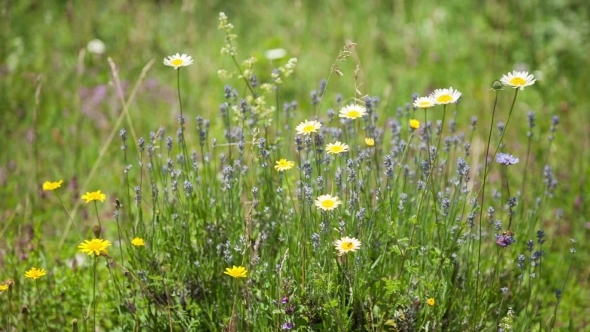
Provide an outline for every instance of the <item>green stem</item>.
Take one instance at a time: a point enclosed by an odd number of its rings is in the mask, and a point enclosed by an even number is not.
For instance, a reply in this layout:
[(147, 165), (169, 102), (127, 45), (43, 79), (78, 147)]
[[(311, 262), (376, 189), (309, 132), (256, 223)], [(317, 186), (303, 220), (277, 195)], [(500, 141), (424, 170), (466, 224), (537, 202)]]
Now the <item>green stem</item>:
[(97, 309), (96, 294), (96, 271), (97, 261), (97, 257), (98, 256), (94, 255), (93, 274), (93, 301), (92, 299), (93, 305), (93, 331), (97, 330), (96, 329), (96, 313)]

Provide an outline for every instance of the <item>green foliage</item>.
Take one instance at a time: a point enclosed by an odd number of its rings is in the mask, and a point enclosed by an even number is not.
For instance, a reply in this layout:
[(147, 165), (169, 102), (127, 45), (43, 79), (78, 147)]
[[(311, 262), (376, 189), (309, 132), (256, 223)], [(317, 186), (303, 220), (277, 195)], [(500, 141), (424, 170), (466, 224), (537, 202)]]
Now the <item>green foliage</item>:
[[(581, 108), (589, 101), (583, 83), (590, 79), (588, 52), (588, 9), (583, 2), (488, 2), (480, 4), (457, 0), (434, 5), (418, 2), (337, 1), (268, 3), (204, 1), (179, 3), (114, 1), (104, 2), (3, 1), (0, 5), (0, 38), (7, 47), (0, 49), (0, 97), (3, 145), (0, 168), (0, 198), (3, 221), (0, 227), (0, 284), (10, 287), (0, 293), (0, 330), (93, 330), (95, 315), (100, 331), (277, 331), (291, 327), (297, 331), (478, 331), (585, 330), (588, 244), (570, 242), (570, 238), (584, 238), (588, 202), (588, 113)], [(422, 95), (450, 84), (462, 92), (461, 102), (421, 111), (411, 108), (411, 93)], [(515, 95), (514, 90), (489, 91), (492, 82), (513, 68), (531, 71), (539, 81)], [(97, 258), (79, 253), (76, 245), (95, 236), (97, 226), (114, 245)], [(191, 54), (195, 64), (175, 70), (161, 65), (161, 59), (177, 52)], [(349, 104), (363, 105), (370, 111), (362, 119), (342, 120), (337, 111)], [(296, 135), (296, 125), (305, 119), (322, 121), (322, 129), (310, 136)], [(339, 197), (341, 205), (325, 213), (314, 204), (317, 197), (327, 194)], [(359, 249), (339, 255), (333, 241), (347, 237), (361, 240)], [(504, 167), (494, 161), (495, 152), (508, 152), (520, 158), (520, 164)], [(108, 201), (86, 204), (79, 199), (83, 193), (101, 189)], [(326, 155), (326, 144), (338, 141), (348, 144), (351, 151), (341, 155)], [(32, 266), (46, 269), (48, 274), (35, 281), (23, 277)], [(245, 266), (248, 276), (236, 279), (222, 272), (233, 266)], [(278, 173), (273, 166), (282, 157), (294, 162), (295, 168)], [(41, 191), (41, 183), (63, 179), (65, 185), (54, 191)], [(94, 53), (87, 43), (94, 38), (104, 42), (106, 53)], [(272, 48), (285, 48), (285, 56), (270, 60), (264, 52)], [(506, 236), (518, 241), (502, 248), (495, 241)], [(463, 175), (458, 169), (460, 159), (471, 167)], [(409, 119), (419, 119), (420, 129), (410, 129)], [(145, 246), (132, 245), (133, 238), (143, 238)], [(534, 127), (526, 116), (535, 110)], [(374, 138), (374, 146), (367, 146), (364, 138)], [(491, 164), (485, 166), (487, 145)]]

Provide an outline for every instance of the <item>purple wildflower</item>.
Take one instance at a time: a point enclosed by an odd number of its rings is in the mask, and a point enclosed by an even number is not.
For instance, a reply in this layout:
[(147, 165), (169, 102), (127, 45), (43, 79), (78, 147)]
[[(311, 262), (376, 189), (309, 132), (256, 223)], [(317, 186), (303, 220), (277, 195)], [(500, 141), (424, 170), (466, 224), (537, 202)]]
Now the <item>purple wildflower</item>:
[(501, 164), (506, 165), (511, 165), (515, 164), (519, 162), (519, 159), (511, 155), (503, 153), (498, 153), (496, 156), (496, 161)]
[(513, 235), (509, 234), (506, 234), (496, 235), (496, 242), (499, 246), (504, 247), (506, 247), (510, 245), (515, 242), (516, 242), (516, 239), (513, 238)]
[(286, 296), (282, 298), (281, 303), (284, 304), (289, 303), (289, 298)]
[(293, 323), (289, 322), (285, 322), (287, 323), (282, 324), (281, 328), (284, 330), (290, 330), (294, 327)]

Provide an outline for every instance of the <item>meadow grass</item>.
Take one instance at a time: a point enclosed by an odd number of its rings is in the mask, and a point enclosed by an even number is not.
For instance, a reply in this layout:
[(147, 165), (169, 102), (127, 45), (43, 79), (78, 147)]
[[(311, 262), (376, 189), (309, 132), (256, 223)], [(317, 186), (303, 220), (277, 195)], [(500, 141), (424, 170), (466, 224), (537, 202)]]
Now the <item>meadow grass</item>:
[[(589, 100), (581, 83), (590, 76), (570, 62), (586, 63), (584, 45), (564, 47), (559, 41), (573, 33), (586, 38), (580, 24), (560, 25), (566, 18), (582, 18), (587, 12), (548, 2), (542, 5), (487, 3), (480, 8), (462, 0), (436, 6), (404, 3), (276, 2), (263, 7), (247, 1), (227, 7), (215, 1), (178, 5), (158, 3), (4, 2), (2, 37), (9, 47), (2, 50), (3, 137), (9, 142), (2, 153), (2, 240), (0, 254), (0, 326), (1, 330), (218, 331), (520, 331), (583, 330), (587, 328), (587, 229), (588, 115), (581, 106)], [(457, 102), (422, 109), (413, 105), (417, 97), (451, 85), (463, 93)], [(495, 81), (514, 68), (532, 71), (538, 81), (520, 91)], [(163, 57), (187, 52), (195, 62), (175, 70), (162, 64)], [(94, 37), (105, 41), (106, 53), (95, 53), (85, 45)], [(272, 60), (265, 57), (266, 49), (286, 48), (287, 56)], [(365, 114), (352, 120), (338, 115), (348, 105)], [(298, 125), (310, 119), (310, 131)]]

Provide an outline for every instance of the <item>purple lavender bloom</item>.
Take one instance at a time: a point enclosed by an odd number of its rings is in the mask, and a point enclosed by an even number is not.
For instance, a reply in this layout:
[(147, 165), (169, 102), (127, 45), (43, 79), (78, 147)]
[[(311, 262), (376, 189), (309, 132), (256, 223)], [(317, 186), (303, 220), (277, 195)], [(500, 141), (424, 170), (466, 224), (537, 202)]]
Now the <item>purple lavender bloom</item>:
[(499, 246), (504, 247), (506, 247), (517, 241), (515, 240), (511, 234), (504, 234), (498, 235), (497, 233), (496, 238), (496, 242)]
[(287, 323), (282, 324), (281, 328), (284, 330), (290, 330), (294, 327), (293, 323), (289, 322), (285, 322)]
[(496, 161), (501, 164), (506, 165), (511, 165), (515, 164), (519, 162), (519, 159), (511, 155), (503, 153), (498, 153), (496, 156)]

